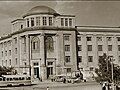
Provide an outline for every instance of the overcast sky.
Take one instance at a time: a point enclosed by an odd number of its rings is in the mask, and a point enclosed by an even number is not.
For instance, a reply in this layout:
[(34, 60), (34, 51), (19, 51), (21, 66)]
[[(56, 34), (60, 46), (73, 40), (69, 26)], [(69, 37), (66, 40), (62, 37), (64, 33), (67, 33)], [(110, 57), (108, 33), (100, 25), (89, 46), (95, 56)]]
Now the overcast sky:
[(0, 35), (7, 33), (11, 31), (11, 21), (18, 18), (22, 18), (22, 14), (23, 16), (27, 11), (36, 6), (40, 5), (44, 5), (52, 8), (56, 10), (58, 13), (63, 14), (71, 14), (76, 16), (76, 25), (82, 26), (89, 25), (106, 26), (110, 26), (116, 27), (120, 26), (120, 1), (0, 1)]

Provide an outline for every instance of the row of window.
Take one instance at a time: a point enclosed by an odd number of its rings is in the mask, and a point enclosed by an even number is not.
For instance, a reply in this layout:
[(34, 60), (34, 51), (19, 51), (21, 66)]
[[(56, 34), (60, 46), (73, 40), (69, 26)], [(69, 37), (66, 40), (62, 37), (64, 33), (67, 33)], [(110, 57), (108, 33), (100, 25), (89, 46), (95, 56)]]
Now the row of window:
[[(7, 60), (4, 60), (6, 61), (2, 60), (2, 66), (5, 66), (12, 65), (12, 63), (11, 59)], [(18, 64), (18, 60), (19, 59), (15, 58), (15, 63), (13, 64), (17, 65)]]
[[(92, 41), (92, 37), (86, 37), (87, 42), (88, 41)], [(102, 41), (102, 37), (96, 37), (97, 39), (97, 41)], [(106, 37), (107, 39), (107, 41), (112, 41), (112, 37)], [(77, 37), (77, 41), (81, 41), (81, 37)], [(117, 37), (117, 41), (120, 41), (120, 37)]]
[[(46, 18), (48, 17), (36, 17), (36, 21), (35, 23), (35, 18), (31, 17), (33, 18), (27, 18), (27, 27), (30, 27), (31, 24), (31, 28), (33, 25), (34, 27), (36, 22), (36, 26), (40, 26), (41, 25), (46, 26), (47, 25), (52, 26), (53, 24), (53, 18), (51, 17)], [(42, 25), (41, 23), (42, 20)], [(48, 21), (48, 22), (47, 23), (47, 21)]]
[[(98, 45), (98, 51), (103, 51), (103, 45)], [(87, 45), (87, 49), (88, 51), (92, 51), (92, 45)], [(112, 45), (108, 45), (108, 51), (112, 51), (113, 47)], [(65, 45), (65, 50), (68, 51), (66, 50), (70, 51), (69, 48), (70, 50), (70, 46), (69, 45)], [(82, 51), (82, 45), (78, 45), (78, 51)], [(118, 51), (120, 51), (120, 45), (118, 45)]]
[(72, 22), (72, 18), (61, 18), (61, 26), (72, 26), (73, 20)]
[[(88, 62), (93, 62), (93, 56), (88, 56)], [(82, 62), (82, 56), (78, 56), (78, 62)]]

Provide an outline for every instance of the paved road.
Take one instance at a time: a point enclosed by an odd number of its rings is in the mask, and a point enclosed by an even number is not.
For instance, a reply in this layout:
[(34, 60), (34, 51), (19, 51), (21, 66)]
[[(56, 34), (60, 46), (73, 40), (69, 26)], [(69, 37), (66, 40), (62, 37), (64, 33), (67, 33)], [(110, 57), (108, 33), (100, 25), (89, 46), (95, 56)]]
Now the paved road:
[(47, 87), (49, 87), (49, 90), (102, 90), (101, 87), (101, 85), (97, 83), (94, 82), (90, 83), (91, 82), (87, 83), (89, 82), (81, 83), (73, 83), (75, 84), (69, 83), (65, 84), (61, 83), (51, 82), (40, 82), (38, 85), (28, 86), (15, 87), (1, 88), (0, 90), (47, 90)]

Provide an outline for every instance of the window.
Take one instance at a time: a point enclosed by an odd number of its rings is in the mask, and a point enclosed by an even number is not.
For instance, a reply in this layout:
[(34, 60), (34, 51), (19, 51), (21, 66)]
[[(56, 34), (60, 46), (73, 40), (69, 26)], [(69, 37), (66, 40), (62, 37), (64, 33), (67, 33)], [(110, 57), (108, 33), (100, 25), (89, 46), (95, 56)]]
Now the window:
[(2, 59), (2, 67), (4, 65), (4, 61)]
[(40, 26), (40, 17), (36, 17), (36, 26)]
[(34, 18), (31, 18), (31, 26), (34, 26)]
[(49, 26), (52, 26), (52, 17), (49, 17)]
[(120, 45), (118, 45), (118, 51), (120, 51)]
[(21, 25), (21, 30), (23, 27), (23, 25)]
[(6, 65), (7, 67), (7, 60), (5, 60)]
[(77, 37), (77, 41), (81, 41), (81, 37)]
[(117, 41), (120, 41), (120, 37), (117, 37)]
[(70, 56), (65, 56), (65, 61), (66, 63), (70, 62)]
[(73, 19), (69, 18), (69, 26), (72, 26), (72, 20)]
[(93, 71), (94, 68), (92, 67), (90, 67), (90, 71)]
[(102, 41), (102, 37), (97, 37), (97, 41)]
[(9, 55), (11, 55), (11, 50), (9, 50)]
[(88, 56), (88, 62), (93, 62), (93, 56)]
[(17, 58), (15, 58), (15, 62), (17, 66), (18, 63)]
[(34, 62), (33, 64), (34, 66), (38, 66), (40, 64), (38, 62)]
[(82, 56), (78, 56), (78, 62), (82, 62)]
[(26, 52), (26, 38), (24, 36), (24, 43), (23, 41), (24, 48), (24, 52)]
[(39, 47), (40, 44), (38, 43), (40, 42), (38, 37), (33, 37), (32, 42), (32, 50), (39, 50), (40, 45)]
[(2, 52), (2, 58), (3, 56), (3, 50)]
[(15, 48), (15, 54), (17, 54), (17, 48)]
[(46, 36), (45, 44), (46, 46), (47, 51), (49, 51), (53, 52), (54, 50), (54, 42), (52, 36), (48, 36), (50, 35)]
[(27, 27), (29, 27), (29, 19), (27, 19)]
[(9, 63), (11, 66), (11, 60), (10, 58)]
[(43, 25), (47, 25), (46, 17), (43, 17)]
[(64, 20), (65, 19), (61, 18), (61, 26), (64, 26)]
[(112, 40), (112, 37), (107, 37), (107, 40), (110, 41)]
[(102, 51), (102, 45), (98, 45), (98, 51)]
[(68, 26), (68, 20), (69, 19), (65, 18), (65, 26)]
[(25, 67), (27, 65), (25, 61), (24, 64)]
[(53, 62), (48, 62), (48, 65), (53, 65)]
[(87, 39), (87, 41), (92, 41), (91, 37), (86, 37)]
[(16, 45), (17, 43), (17, 38), (14, 38), (15, 42)]
[(7, 51), (5, 51), (5, 56), (7, 56)]
[(78, 51), (82, 51), (82, 45), (78, 45)]
[(65, 51), (70, 51), (70, 45), (65, 45)]
[(69, 41), (69, 35), (65, 35), (64, 37), (64, 41), (65, 40)]
[(108, 45), (108, 51), (112, 51), (112, 45)]
[(88, 47), (88, 51), (92, 51), (92, 45), (91, 45), (86, 46)]
[(70, 73), (71, 72), (71, 68), (67, 68), (67, 73)]

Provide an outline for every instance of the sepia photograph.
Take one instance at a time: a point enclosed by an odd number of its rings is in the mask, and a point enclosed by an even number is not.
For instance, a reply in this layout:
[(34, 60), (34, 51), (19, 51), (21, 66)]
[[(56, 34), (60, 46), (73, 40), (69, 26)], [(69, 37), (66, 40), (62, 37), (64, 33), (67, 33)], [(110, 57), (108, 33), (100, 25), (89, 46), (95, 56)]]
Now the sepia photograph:
[(19, 1), (11, 1), (0, 1), (0, 90), (120, 90), (120, 1), (101, 1), (93, 0), (87, 1), (72, 0), (68, 1), (60, 0), (49, 0), (41, 1), (37, 0)]

